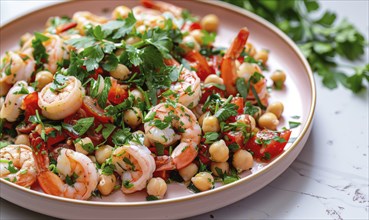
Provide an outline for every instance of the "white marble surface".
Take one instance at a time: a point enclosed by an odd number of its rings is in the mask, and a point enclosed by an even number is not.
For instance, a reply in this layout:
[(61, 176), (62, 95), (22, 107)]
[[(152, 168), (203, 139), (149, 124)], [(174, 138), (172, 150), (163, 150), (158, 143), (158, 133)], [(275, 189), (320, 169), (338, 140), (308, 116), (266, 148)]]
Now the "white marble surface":
[[(249, 197), (231, 205), (221, 209), (190, 218), (191, 219), (319, 219), (368, 219), (369, 208), (368, 193), (368, 91), (355, 95), (342, 88), (331, 91), (323, 87), (318, 77), (317, 79), (317, 104), (313, 128), (307, 144), (295, 162), (278, 178), (261, 190)], [(368, 12), (369, 4), (367, 0), (360, 1), (321, 1), (322, 8), (337, 12), (340, 19), (347, 17), (365, 34), (368, 40), (369, 21)], [(51, 3), (44, 1), (23, 1), (15, 0), (9, 1), (1, 0), (1, 23), (6, 22), (19, 15)], [(1, 199), (0, 204), (0, 219), (50, 219), (52, 218), (22, 208)], [(361, 65), (369, 61), (368, 49), (366, 55), (361, 62), (354, 64)]]

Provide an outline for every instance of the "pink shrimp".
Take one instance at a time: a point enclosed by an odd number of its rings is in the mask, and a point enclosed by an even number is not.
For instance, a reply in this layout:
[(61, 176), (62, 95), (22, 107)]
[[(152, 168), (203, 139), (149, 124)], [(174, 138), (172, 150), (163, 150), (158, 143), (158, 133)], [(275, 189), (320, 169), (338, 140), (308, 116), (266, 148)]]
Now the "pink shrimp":
[[(196, 119), (196, 116), (187, 108), (181, 104), (177, 103), (175, 107), (171, 106), (166, 103), (161, 103), (152, 108), (147, 115), (155, 115), (154, 119), (144, 125), (146, 135), (152, 144), (160, 144), (164, 146), (169, 146), (180, 140), (180, 142), (174, 149), (170, 157), (162, 157), (158, 160), (166, 160), (156, 170), (180, 169), (191, 163), (196, 157), (198, 153), (197, 150), (197, 145), (200, 143), (201, 129)], [(156, 121), (167, 123), (167, 127), (164, 128), (156, 126)], [(170, 118), (170, 122), (165, 122)], [(157, 166), (161, 161), (157, 161)], [(177, 135), (175, 130), (179, 131)]]
[(98, 183), (98, 178), (99, 176), (96, 168), (93, 162), (86, 155), (74, 151), (70, 149), (62, 148), (60, 150), (57, 159), (57, 164), (56, 166), (58, 174), (56, 174), (49, 170), (49, 159), (44, 142), (39, 138), (31, 138), (31, 144), (34, 149), (34, 155), (37, 171), (37, 179), (42, 189), (45, 193), (57, 196), (75, 199), (85, 200), (89, 198), (96, 187)]

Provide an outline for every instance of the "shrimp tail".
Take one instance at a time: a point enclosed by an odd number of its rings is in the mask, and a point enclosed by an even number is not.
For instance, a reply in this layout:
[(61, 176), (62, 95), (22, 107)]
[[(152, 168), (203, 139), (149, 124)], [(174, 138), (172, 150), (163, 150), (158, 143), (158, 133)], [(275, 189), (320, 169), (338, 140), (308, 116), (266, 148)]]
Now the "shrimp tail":
[(49, 161), (46, 145), (44, 141), (42, 139), (37, 132), (33, 132), (29, 135), (30, 139), (30, 143), (33, 150), (33, 156), (35, 161), (36, 169), (38, 173), (39, 174), (44, 173), (42, 172), (48, 171)]
[(224, 56), (221, 65), (221, 76), (224, 82), (228, 95), (235, 95), (237, 92), (235, 85), (237, 77), (237, 70), (236, 66), (235, 61), (241, 54), (243, 50), (249, 36), (249, 32), (247, 28), (243, 27), (239, 32), (237, 36), (234, 40)]

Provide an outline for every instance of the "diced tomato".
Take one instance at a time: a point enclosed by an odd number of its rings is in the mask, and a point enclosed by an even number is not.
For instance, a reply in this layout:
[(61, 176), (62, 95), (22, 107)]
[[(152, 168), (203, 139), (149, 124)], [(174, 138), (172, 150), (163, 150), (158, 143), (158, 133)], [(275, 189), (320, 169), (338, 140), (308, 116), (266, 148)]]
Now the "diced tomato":
[(169, 171), (165, 170), (160, 170), (162, 171), (156, 171), (153, 173), (153, 177), (159, 177), (166, 181), (167, 179), (168, 181), (169, 175)]
[(200, 160), (203, 164), (208, 165), (211, 163), (209, 151), (209, 146), (208, 146), (204, 144), (202, 144), (199, 149), (199, 151), (198, 156)]
[(24, 98), (22, 106), (25, 110), (25, 120), (28, 121), (29, 117), (36, 114), (36, 110), (38, 110), (41, 114), (41, 110), (39, 106), (38, 105), (38, 93), (36, 92), (34, 92), (29, 94)]
[[(253, 153), (253, 157), (256, 159), (264, 161), (268, 161), (272, 159), (281, 153), (282, 153), (284, 148), (288, 142), (289, 138), (290, 138), (291, 132), (290, 130), (286, 130), (281, 132), (276, 132), (268, 130), (263, 130), (258, 132), (255, 136), (250, 139), (246, 145), (245, 148)], [(267, 142), (267, 144), (261, 144), (264, 143)], [(257, 143), (257, 142), (261, 142), (262, 143)]]
[(122, 103), (127, 97), (128, 99), (128, 91), (127, 91), (119, 84), (115, 81), (114, 80), (108, 94), (108, 100), (112, 103), (116, 105)]
[(86, 112), (87, 116), (93, 117), (97, 120), (103, 123), (113, 122), (111, 121), (114, 120), (110, 117), (105, 115), (105, 114), (104, 110), (100, 108), (97, 104), (95, 100), (88, 96), (86, 96), (83, 98), (82, 109)]
[(244, 108), (244, 99), (241, 97), (234, 97), (231, 101), (231, 103), (236, 104), (238, 107), (237, 111), (239, 115), (242, 114), (243, 114)]
[(243, 63), (245, 58), (242, 56), (238, 57), (237, 59), (240, 63), (241, 65)]
[(196, 22), (192, 23), (189, 27), (189, 31), (198, 30), (200, 29), (201, 31), (202, 28), (200, 23)]
[(46, 143), (48, 149), (52, 149), (51, 148), (53, 145), (58, 143), (66, 139), (67, 138), (66, 134), (65, 134), (61, 132), (56, 132), (56, 133), (55, 137), (49, 136), (48, 137)]
[[(149, 149), (153, 154), (157, 155), (157, 151), (156, 147), (150, 147)], [(166, 149), (164, 149), (164, 154), (162, 155), (169, 155), (169, 151)]]
[(232, 144), (238, 144), (238, 145), (241, 149), (244, 145), (244, 137), (242, 133), (243, 132), (237, 131), (230, 131), (225, 133), (224, 134), (224, 139), (226, 143), (227, 146), (230, 146)]
[[(87, 132), (86, 134), (88, 138), (89, 137), (95, 146), (103, 142), (104, 139), (102, 134), (100, 133), (96, 133), (95, 130), (90, 128)], [(107, 141), (107, 143), (114, 146), (114, 144), (113, 144), (111, 136), (110, 136)], [(112, 133), (114, 133), (113, 131)]]
[(202, 98), (201, 96), (200, 102), (201, 104), (205, 103), (208, 97), (212, 94), (218, 94), (222, 97), (224, 97), (224, 90), (221, 89), (215, 86), (210, 84), (206, 84), (202, 89)]
[(185, 54), (184, 58), (189, 61), (192, 62), (196, 63), (197, 67), (197, 71), (196, 72), (200, 79), (203, 81), (207, 78), (206, 77), (210, 75), (211, 74), (215, 74), (214, 69), (210, 67), (205, 57), (203, 56), (198, 52), (193, 50)]
[(28, 134), (30, 133), (36, 128), (37, 124), (35, 123), (36, 124), (29, 122), (25, 124), (19, 124), (16, 128), (16, 129), (19, 133)]

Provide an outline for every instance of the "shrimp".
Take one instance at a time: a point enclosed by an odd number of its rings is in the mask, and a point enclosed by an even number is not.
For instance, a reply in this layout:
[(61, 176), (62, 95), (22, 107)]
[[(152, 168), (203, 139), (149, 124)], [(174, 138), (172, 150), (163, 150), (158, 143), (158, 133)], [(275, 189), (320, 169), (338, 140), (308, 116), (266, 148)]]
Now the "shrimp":
[[(193, 108), (198, 105), (201, 96), (201, 92), (200, 79), (197, 74), (193, 71), (191, 71), (183, 67), (181, 70), (178, 80), (178, 81), (173, 84), (171, 84), (170, 89), (171, 90), (178, 94), (178, 102), (189, 108)], [(165, 60), (165, 64), (172, 66), (177, 66), (179, 69), (179, 65), (177, 61), (173, 60)], [(172, 99), (176, 98), (173, 96), (168, 97)]]
[(34, 92), (34, 88), (29, 86), (28, 85), (25, 81), (19, 81), (10, 89), (5, 99), (3, 106), (0, 111), (0, 117), (1, 119), (5, 119), (9, 122), (13, 122), (16, 121), (20, 114), (21, 107), (23, 100), (27, 94), (27, 93), (31, 93)]
[(63, 81), (63, 86), (57, 91), (54, 89), (52, 89), (53, 83), (47, 85), (39, 92), (38, 97), (39, 98), (38, 103), (39, 107), (42, 109), (42, 115), (50, 119), (54, 120), (58, 120), (63, 119), (79, 110), (82, 105), (83, 94), (81, 82), (76, 78), (72, 76), (65, 77), (61, 75), (57, 75), (54, 77), (60, 77), (59, 81)]
[(31, 144), (34, 149), (34, 155), (37, 172), (37, 179), (42, 189), (45, 193), (57, 196), (75, 199), (84, 200), (88, 199), (97, 186), (99, 177), (98, 172), (93, 162), (85, 155), (81, 153), (73, 151), (72, 149), (60, 148), (59, 154), (57, 158), (57, 164), (56, 166), (58, 175), (49, 170), (49, 158), (46, 152), (45, 144), (39, 136), (36, 138), (31, 138)]
[[(59, 63), (65, 59), (69, 59), (69, 52), (66, 45), (64, 44), (64, 40), (59, 36), (54, 34), (46, 33), (43, 35), (48, 38), (47, 40), (42, 42), (42, 44), (45, 48), (48, 58), (43, 65), (45, 69), (46, 69), (53, 74), (57, 71), (58, 63)], [(21, 51), (24, 55), (25, 54), (33, 59), (33, 55), (34, 49), (32, 45), (32, 41), (36, 38), (32, 37), (22, 46)]]
[(137, 6), (132, 9), (132, 11), (137, 21), (136, 22), (136, 26), (137, 30), (146, 30), (148, 26), (152, 28), (157, 27), (164, 28), (165, 24), (165, 18), (159, 11), (151, 9), (146, 8), (141, 6)]
[[(168, 169), (180, 169), (191, 163), (196, 157), (198, 153), (197, 150), (197, 146), (200, 142), (201, 133), (201, 129), (196, 119), (196, 116), (187, 108), (184, 105), (177, 103), (175, 107), (166, 103), (160, 103), (154, 107), (149, 111), (148, 115), (155, 115), (154, 119), (144, 124), (145, 133), (152, 144), (160, 144), (167, 146), (174, 144), (178, 139), (180, 142), (175, 148), (170, 156), (166, 165), (162, 167), (158, 167), (157, 171)], [(160, 128), (156, 125), (160, 124)], [(175, 130), (179, 132), (176, 134)]]
[(18, 81), (24, 80), (26, 81), (30, 81), (32, 73), (34, 72), (35, 66), (35, 61), (32, 56), (29, 56), (23, 53), (17, 53), (10, 51), (9, 51), (1, 61), (1, 68), (0, 83), (4, 83), (12, 85), (13, 84)]
[(249, 34), (249, 30), (245, 27), (239, 31), (239, 32), (237, 36), (234, 40), (224, 56), (223, 57), (221, 64), (221, 77), (223, 78), (226, 89), (228, 95), (235, 95), (237, 94), (237, 90), (235, 86), (236, 81), (237, 77), (236, 59), (239, 57), (242, 52), (247, 41)]
[(122, 183), (122, 192), (127, 194), (135, 192), (143, 189), (146, 187), (147, 183), (152, 177), (155, 170), (155, 163), (154, 158), (150, 154), (152, 153), (146, 147), (135, 143), (131, 143), (128, 145), (121, 146), (115, 149), (112, 155), (112, 161), (115, 166), (115, 170), (121, 175)]
[[(261, 69), (255, 64), (243, 63), (244, 67), (247, 71), (243, 71), (237, 70), (236, 64), (236, 60), (242, 52), (248, 39), (249, 33), (248, 29), (245, 27), (241, 29), (224, 56), (221, 63), (221, 75), (224, 81), (225, 87), (226, 85), (226, 90), (229, 95), (233, 95), (237, 94), (237, 90), (235, 86), (236, 81), (237, 77), (244, 78), (246, 82), (250, 80), (251, 77), (255, 72), (262, 73)], [(256, 93), (262, 104), (266, 105), (267, 103), (268, 94), (266, 86), (266, 82), (265, 78), (261, 78), (256, 82), (251, 81), (250, 84), (255, 90), (255, 91), (251, 88), (248, 95), (247, 100), (252, 101), (252, 103), (256, 103), (257, 101), (254, 93)]]
[(46, 50), (46, 53), (49, 55), (47, 63), (44, 64), (44, 68), (54, 74), (57, 71), (58, 63), (66, 59), (69, 59), (69, 54), (67, 48), (64, 44), (64, 40), (57, 35), (47, 33), (47, 34), (44, 35), (49, 38), (47, 41), (43, 42), (43, 44)]
[(85, 27), (90, 25), (95, 26), (103, 24), (107, 22), (108, 21), (105, 17), (101, 17), (93, 14), (87, 11), (82, 11), (74, 13), (72, 20), (76, 22), (77, 24), (76, 29), (79, 31), (81, 35), (84, 35), (85, 33)]
[[(266, 79), (265, 78), (261, 78), (256, 82), (254, 82), (255, 78), (251, 79), (249, 78), (253, 77), (253, 74), (258, 73), (262, 74), (262, 71), (258, 65), (254, 63), (251, 63), (243, 62), (237, 71), (237, 76), (240, 78), (244, 78), (246, 82), (250, 80), (250, 85), (252, 85), (254, 89), (262, 104), (266, 106), (268, 102), (268, 99), (269, 95), (267, 89), (266, 83)], [(250, 88), (247, 98), (247, 100), (252, 102), (253, 104), (257, 103), (257, 101), (253, 91)]]
[(172, 4), (160, 1), (145, 0), (141, 0), (141, 3), (144, 7), (156, 10), (162, 13), (167, 12), (169, 12), (178, 18), (182, 16), (182, 13), (183, 9)]
[(35, 182), (37, 177), (36, 170), (35, 162), (32, 154), (32, 150), (29, 146), (23, 145), (9, 145), (0, 149), (0, 178), (6, 179), (18, 185), (26, 187), (31, 186)]

